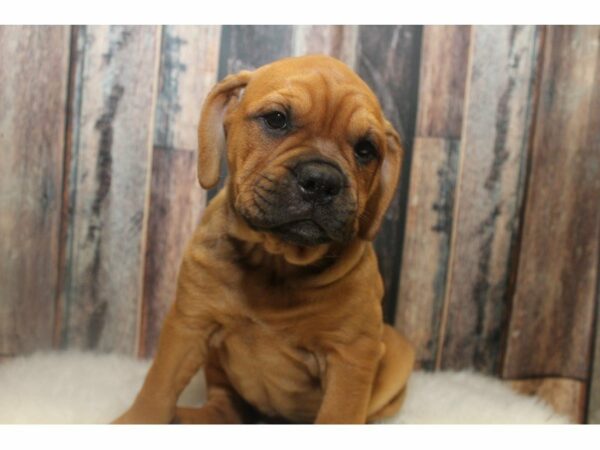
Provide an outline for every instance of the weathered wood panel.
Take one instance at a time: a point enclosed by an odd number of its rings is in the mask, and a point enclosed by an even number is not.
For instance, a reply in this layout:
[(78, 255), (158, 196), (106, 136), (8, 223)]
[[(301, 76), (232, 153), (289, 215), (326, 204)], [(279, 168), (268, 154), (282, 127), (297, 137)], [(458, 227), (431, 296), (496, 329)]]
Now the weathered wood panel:
[[(406, 225), (407, 235), (404, 243), (403, 262), (400, 284), (399, 306), (396, 317), (396, 326), (405, 333), (417, 349), (419, 367), (426, 369), (433, 369), (435, 365), (442, 316), (448, 254), (452, 216), (459, 152), (458, 141), (435, 138), (417, 138), (415, 140)], [(429, 240), (423, 240), (422, 234), (429, 236)]]
[(0, 26), (0, 97), (2, 104), (0, 115), (0, 216), (0, 354), (20, 354), (51, 347), (54, 321), (54, 302), (57, 285), (64, 142), (66, 100), (67, 96), (69, 49), (69, 27), (26, 27)]
[(354, 68), (356, 64), (358, 37), (359, 26), (353, 25), (343, 26), (339, 25), (325, 26), (301, 25), (294, 27), (293, 54), (296, 56), (311, 54), (325, 54), (339, 59), (345, 62), (349, 66)]
[[(589, 396), (587, 408), (587, 423), (600, 424), (600, 284), (596, 295), (595, 327), (594, 350), (592, 357), (592, 369), (589, 384)], [(600, 276), (599, 272), (596, 276)], [(597, 269), (600, 271), (600, 267)]]
[(470, 33), (470, 26), (426, 26), (424, 32), (420, 76), (419, 105), (417, 123), (417, 136), (459, 139), (461, 134), (464, 104), (465, 82), (467, 74)]
[[(294, 31), (292, 26), (277, 25), (265, 26), (236, 26), (222, 26), (220, 57), (218, 76), (219, 81), (228, 74), (236, 73), (242, 70), (252, 70), (268, 63), (282, 58), (291, 56), (293, 52), (293, 38)], [(224, 184), (227, 174), (226, 164), (221, 164), (221, 177), (217, 186), (208, 192), (208, 200), (212, 199)]]
[(70, 169), (70, 212), (66, 258), (66, 283), (61, 297), (63, 316), (60, 341), (62, 346), (96, 349), (133, 354), (137, 346), (142, 288), (151, 154), (160, 34), (160, 27), (121, 26), (81, 27), (77, 36), (76, 75), (73, 98), (72, 138), (72, 157)]
[[(463, 111), (463, 97), (469, 49), (469, 27), (428, 27), (424, 29), (421, 59), (418, 114), (415, 145), (412, 160), (401, 271), (388, 276), (400, 278), (396, 317), (396, 326), (406, 334), (417, 347), (418, 366), (428, 369), (434, 368), (438, 354), (440, 328), (443, 315), (447, 268), (453, 219), (454, 199)], [(437, 107), (438, 102), (444, 103), (444, 107)]]
[(177, 275), (184, 247), (198, 222), (206, 201), (205, 192), (198, 184), (196, 164), (197, 128), (202, 102), (216, 80), (219, 50), (220, 26), (166, 26), (163, 30), (159, 89), (155, 125), (149, 220), (147, 240), (142, 317), (142, 336), (140, 342), (140, 355), (148, 357), (154, 353), (164, 317), (174, 298)]
[(370, 86), (378, 97), (388, 119), (404, 137), (405, 145), (405, 155), (398, 190), (389, 207), (375, 243), (380, 269), (384, 279), (385, 291), (384, 304), (384, 317), (388, 323), (393, 322), (398, 286), (398, 275), (400, 271), (409, 176), (411, 164), (413, 140), (417, 110), (417, 95), (419, 91), (419, 76), (422, 30), (422, 26), (361, 26), (359, 30), (356, 69), (358, 73)]
[(461, 140), (461, 162), (458, 173), (454, 222), (455, 226), (450, 252), (446, 297), (447, 317), (441, 352), (441, 367), (445, 369), (473, 368), (490, 373), (497, 373), (500, 367), (504, 333), (507, 324), (508, 304), (507, 292), (511, 251), (517, 233), (531, 123), (532, 92), (537, 58), (536, 29), (532, 26), (479, 26), (472, 29), (469, 74), (467, 81), (463, 130)]
[(558, 412), (567, 416), (572, 423), (582, 423), (584, 419), (586, 392), (586, 384), (583, 382), (562, 378), (542, 378), (540, 379), (514, 380), (509, 382), (513, 389), (523, 394), (530, 395), (534, 395), (544, 400)]
[(164, 26), (162, 36), (160, 73), (154, 132), (154, 146), (162, 148), (196, 151), (197, 141), (197, 129), (202, 103), (208, 92), (216, 81), (218, 65), (221, 26)]
[[(597, 285), (595, 297), (596, 301), (595, 318), (594, 326), (595, 325), (592, 360), (588, 391), (589, 395), (586, 414), (588, 423), (600, 424), (600, 243), (596, 243), (598, 256), (596, 276), (596, 281)], [(591, 140), (591, 146), (596, 149), (597, 154), (600, 147), (600, 126), (598, 123), (598, 115), (596, 115), (596, 120), (589, 129)], [(595, 111), (600, 111), (600, 86), (597, 80), (592, 97), (593, 95), (593, 103), (590, 108)], [(596, 67), (596, 77), (600, 77), (600, 57)], [(600, 241), (600, 230), (597, 237)]]
[(539, 104), (536, 119), (520, 253), (504, 366), (504, 376), (510, 378), (538, 376), (561, 376), (585, 381), (589, 375), (593, 319), (598, 272), (600, 205), (600, 71), (600, 27), (561, 27), (548, 27), (546, 38)]

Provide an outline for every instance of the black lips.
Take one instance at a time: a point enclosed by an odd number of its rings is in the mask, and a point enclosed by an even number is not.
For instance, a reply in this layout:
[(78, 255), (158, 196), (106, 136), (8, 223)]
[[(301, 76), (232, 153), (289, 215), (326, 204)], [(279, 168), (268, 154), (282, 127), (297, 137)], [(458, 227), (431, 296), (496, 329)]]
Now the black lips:
[(272, 233), (284, 241), (303, 246), (311, 246), (333, 242), (342, 243), (350, 238), (356, 210), (356, 205), (348, 188), (347, 178), (335, 163), (315, 159), (290, 165), (291, 169), (279, 180), (263, 174), (253, 188), (254, 205), (239, 212), (253, 229)]

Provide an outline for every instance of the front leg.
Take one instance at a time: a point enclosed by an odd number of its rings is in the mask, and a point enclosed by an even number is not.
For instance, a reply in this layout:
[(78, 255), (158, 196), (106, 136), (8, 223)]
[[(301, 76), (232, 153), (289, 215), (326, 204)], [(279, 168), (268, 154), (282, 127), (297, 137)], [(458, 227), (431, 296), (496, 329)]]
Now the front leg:
[(174, 304), (167, 316), (160, 337), (156, 356), (140, 391), (131, 407), (112, 423), (120, 424), (129, 423), (170, 423), (174, 418), (177, 399), (192, 377), (204, 363), (207, 351), (207, 340), (213, 328), (208, 321), (182, 315)]
[(331, 424), (335, 423), (352, 424), (366, 424), (369, 403), (374, 380), (379, 362), (383, 353), (381, 343), (373, 339), (362, 338), (357, 341), (341, 349), (337, 349), (329, 353), (326, 358), (326, 369), (324, 387), (324, 397), (316, 419), (316, 424)]

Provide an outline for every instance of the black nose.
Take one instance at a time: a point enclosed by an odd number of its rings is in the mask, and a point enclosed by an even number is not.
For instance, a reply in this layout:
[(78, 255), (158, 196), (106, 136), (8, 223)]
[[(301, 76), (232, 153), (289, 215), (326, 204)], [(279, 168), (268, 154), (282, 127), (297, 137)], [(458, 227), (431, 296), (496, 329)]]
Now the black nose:
[(309, 162), (300, 164), (295, 167), (295, 172), (302, 196), (305, 200), (320, 203), (325, 203), (331, 201), (341, 191), (344, 181), (343, 175), (340, 170), (328, 163), (318, 162)]

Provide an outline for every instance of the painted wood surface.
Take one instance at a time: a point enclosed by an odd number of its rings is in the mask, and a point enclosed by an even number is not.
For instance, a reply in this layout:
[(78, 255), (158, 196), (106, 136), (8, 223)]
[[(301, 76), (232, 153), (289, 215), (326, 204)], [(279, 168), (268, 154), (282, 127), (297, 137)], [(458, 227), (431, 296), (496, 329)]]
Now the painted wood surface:
[(0, 95), (2, 105), (0, 113), (0, 214), (0, 354), (20, 354), (51, 347), (54, 322), (54, 299), (57, 286), (64, 141), (69, 51), (69, 27), (22, 27), (6, 26), (0, 28)]
[(568, 417), (571, 423), (583, 423), (585, 419), (586, 385), (584, 382), (563, 378), (542, 378), (538, 379), (516, 380), (507, 382), (518, 392), (528, 395), (534, 395), (540, 398), (553, 407), (554, 410)]
[(75, 58), (76, 72), (73, 89), (72, 144), (72, 159), (70, 169), (70, 211), (66, 259), (66, 282), (61, 300), (64, 304), (60, 340), (62, 346), (134, 354), (137, 347), (142, 287), (151, 162), (151, 142), (154, 119), (160, 28), (151, 26), (96, 26), (78, 29)]
[(419, 91), (419, 71), (422, 31), (422, 26), (363, 26), (359, 28), (356, 72), (366, 81), (376, 94), (388, 119), (404, 138), (405, 154), (398, 190), (387, 211), (375, 242), (379, 265), (384, 280), (385, 292), (383, 303), (385, 320), (389, 323), (393, 323), (398, 289), (398, 274), (400, 270), (409, 176), (411, 164), (413, 140), (417, 110), (417, 95)]
[[(453, 222), (454, 200), (458, 166), (464, 95), (468, 57), (470, 28), (455, 26), (445, 27), (429, 26), (424, 28), (420, 70), (419, 97), (415, 144), (412, 159), (401, 271), (389, 277), (400, 278), (396, 317), (396, 325), (416, 345), (418, 366), (428, 369), (433, 369), (439, 356), (439, 342), (441, 322), (443, 314), (448, 259)], [(445, 106), (436, 106), (441, 101)]]
[[(509, 300), (507, 293), (511, 252), (516, 238), (529, 140), (532, 108), (532, 93), (537, 59), (536, 28), (532, 26), (477, 26), (472, 28), (470, 57), (464, 109), (464, 124), (461, 135), (461, 153), (455, 199), (453, 236), (450, 251), (444, 304), (447, 312), (442, 322), (443, 328), (440, 367), (446, 369), (472, 368), (494, 374), (499, 372), (508, 312)], [(435, 128), (437, 124), (429, 121), (428, 126)]]
[(315, 25), (302, 25), (294, 27), (293, 42), (293, 56), (299, 56), (313, 54), (325, 54), (337, 58), (341, 60), (354, 69), (356, 64), (358, 37), (359, 26), (355, 25), (349, 25), (345, 26), (337, 25), (331, 26)]
[(593, 321), (598, 279), (600, 208), (600, 34), (600, 27), (548, 27), (545, 46), (539, 102), (535, 126), (529, 179), (515, 293), (513, 300), (503, 374), (510, 378), (538, 376), (560, 376), (585, 381), (589, 376)]
[[(223, 79), (226, 75), (236, 73), (242, 70), (252, 70), (270, 62), (292, 55), (293, 49), (294, 30), (292, 26), (279, 25), (261, 26), (228, 26), (222, 27), (218, 80)], [(226, 164), (221, 164), (221, 177), (217, 186), (208, 192), (208, 200), (212, 199), (224, 184), (227, 174)]]
[(142, 332), (140, 354), (148, 358), (155, 351), (162, 324), (168, 308), (174, 299), (177, 275), (184, 247), (200, 219), (206, 200), (204, 190), (200, 188), (197, 177), (196, 161), (197, 155), (197, 128), (202, 102), (216, 81), (221, 30), (219, 26), (165, 26), (162, 35), (161, 60), (154, 137), (148, 233), (147, 240), (142, 313)]
[(593, 346), (594, 350), (592, 354), (592, 365), (589, 383), (589, 396), (586, 414), (588, 423), (596, 424), (600, 424), (600, 285), (596, 294), (595, 328), (595, 334)]
[(403, 270), (401, 274), (399, 300), (396, 317), (396, 325), (417, 348), (417, 365), (421, 368), (430, 370), (435, 368), (443, 306), (446, 272), (450, 242), (450, 231), (459, 152), (459, 143), (455, 140), (435, 138), (417, 137), (415, 141), (411, 173), (410, 192), (408, 202), (406, 228), (403, 257)]
[(428, 26), (424, 29), (420, 77), (419, 102), (417, 125), (417, 136), (456, 139), (460, 138), (463, 120), (464, 98), (466, 83), (470, 35), (470, 26)]

